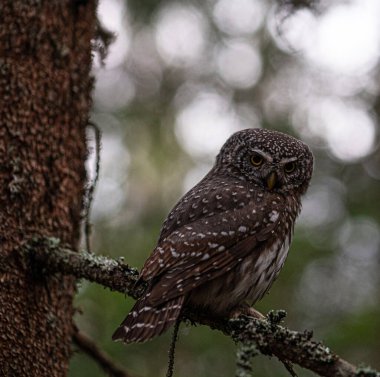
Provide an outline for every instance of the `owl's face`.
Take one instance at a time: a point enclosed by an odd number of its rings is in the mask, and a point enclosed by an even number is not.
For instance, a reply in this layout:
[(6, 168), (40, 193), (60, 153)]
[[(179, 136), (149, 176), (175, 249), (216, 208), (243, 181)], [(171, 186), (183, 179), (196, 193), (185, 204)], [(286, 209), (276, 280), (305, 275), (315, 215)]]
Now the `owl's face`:
[(285, 134), (275, 131), (260, 129), (247, 129), (236, 133), (229, 138), (223, 147), (217, 159), (216, 167), (243, 180), (249, 181), (256, 184), (266, 190), (281, 192), (286, 193), (296, 191), (302, 194), (306, 191), (312, 174), (313, 166), (313, 156), (308, 146), (297, 139)]

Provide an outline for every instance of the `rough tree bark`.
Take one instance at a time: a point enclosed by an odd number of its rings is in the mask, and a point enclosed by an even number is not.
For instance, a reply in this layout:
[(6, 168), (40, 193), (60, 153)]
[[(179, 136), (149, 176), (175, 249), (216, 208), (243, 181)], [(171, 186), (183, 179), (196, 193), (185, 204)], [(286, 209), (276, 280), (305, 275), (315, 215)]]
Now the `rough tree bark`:
[(55, 236), (76, 249), (78, 245), (83, 196), (86, 177), (84, 163), (87, 155), (85, 130), (88, 119), (92, 81), (90, 77), (91, 57), (91, 41), (94, 37), (96, 1), (4, 0), (0, 2), (0, 255), (2, 259), (0, 266), (0, 376), (65, 376), (67, 371), (73, 327), (72, 320), (73, 309), (72, 302), (75, 291), (75, 277), (45, 275), (31, 271), (21, 261), (18, 254), (19, 247), (36, 235)]

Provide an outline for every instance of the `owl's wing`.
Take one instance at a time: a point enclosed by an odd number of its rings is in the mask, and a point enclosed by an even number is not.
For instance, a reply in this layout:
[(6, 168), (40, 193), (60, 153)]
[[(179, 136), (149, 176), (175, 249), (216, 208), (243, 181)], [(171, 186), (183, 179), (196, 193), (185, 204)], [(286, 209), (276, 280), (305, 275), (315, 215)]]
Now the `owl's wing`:
[(178, 229), (160, 242), (146, 262), (141, 272), (141, 278), (151, 282), (149, 301), (152, 305), (157, 305), (168, 300), (184, 294), (230, 270), (248, 254), (254, 252), (259, 252), (260, 244), (266, 240), (274, 233), (281, 220), (284, 209), (280, 201), (276, 206), (272, 204), (259, 206), (249, 205), (236, 209), (226, 211), (207, 218), (202, 218)]
[[(168, 215), (162, 227), (159, 242), (168, 237), (175, 231), (180, 229), (185, 225), (189, 225), (202, 219), (239, 208), (253, 202), (261, 207), (263, 193), (244, 182), (236, 178), (215, 175), (211, 170), (202, 180), (181, 198)], [(273, 196), (273, 200), (281, 199), (278, 195), (267, 193)]]

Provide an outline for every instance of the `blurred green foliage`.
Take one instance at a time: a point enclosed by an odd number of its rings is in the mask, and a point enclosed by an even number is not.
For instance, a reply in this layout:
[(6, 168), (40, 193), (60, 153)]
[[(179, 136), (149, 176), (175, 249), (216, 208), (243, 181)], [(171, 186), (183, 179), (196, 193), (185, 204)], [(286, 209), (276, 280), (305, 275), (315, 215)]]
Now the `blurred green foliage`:
[[(290, 47), (280, 29), (292, 14), (284, 16), (273, 1), (261, 3), (260, 23), (256, 30), (246, 32), (218, 23), (215, 8), (218, 1), (129, 1), (123, 5), (120, 1), (104, 0), (103, 11), (117, 4), (126, 31), (128, 48), (125, 57), (112, 67), (112, 49), (105, 68), (94, 69), (98, 84), (95, 95), (93, 118), (103, 131), (103, 146), (100, 182), (95, 201), (92, 241), (96, 252), (113, 257), (124, 256), (126, 263), (140, 268), (154, 246), (164, 217), (184, 191), (189, 182), (195, 182), (197, 174), (212, 163), (211, 155), (192, 152), (183, 140), (178, 122), (181, 113), (199, 92), (213, 92), (211, 99), (228, 98), (226, 114), (233, 108), (241, 126), (262, 126), (293, 134), (311, 144), (316, 160), (314, 177), (285, 267), (270, 292), (255, 308), (265, 313), (272, 309), (285, 309), (288, 314), (286, 325), (295, 330), (314, 330), (315, 338), (323, 341), (334, 351), (355, 364), (364, 363), (380, 369), (380, 311), (379, 307), (380, 221), (380, 160), (377, 121), (380, 107), (379, 64), (351, 77), (328, 73), (308, 63), (302, 53)], [(133, 376), (157, 377), (165, 375), (170, 338), (170, 332), (145, 344), (125, 346), (111, 341), (111, 335), (133, 304), (133, 299), (81, 281), (76, 300), (78, 326), (90, 336)], [(376, 129), (372, 148), (356, 158), (341, 158), (334, 149), (327, 136), (308, 125), (301, 109), (332, 97), (356, 106), (357, 100), (373, 120)], [(181, 326), (174, 376), (234, 376), (235, 346), (231, 340), (208, 328)], [(174, 6), (183, 7), (196, 15), (207, 32), (201, 56), (192, 62), (174, 60), (158, 49), (154, 41), (160, 18)], [(233, 39), (254, 46), (260, 56), (261, 66), (258, 80), (245, 87), (224, 65), (218, 70), (212, 60), (219, 48)], [(85, 355), (75, 351), (70, 368), (69, 377), (99, 377), (104, 375), (97, 365)], [(286, 371), (278, 361), (260, 356), (254, 360), (255, 376), (286, 376)], [(356, 91), (333, 93), (329, 86), (334, 80), (355, 86), (359, 82), (366, 81)], [(115, 84), (102, 89), (102, 74), (106, 70)], [(295, 367), (299, 376), (312, 376), (310, 372)], [(125, 101), (117, 101), (132, 87), (131, 93)], [(115, 89), (124, 76), (123, 85), (120, 92)]]

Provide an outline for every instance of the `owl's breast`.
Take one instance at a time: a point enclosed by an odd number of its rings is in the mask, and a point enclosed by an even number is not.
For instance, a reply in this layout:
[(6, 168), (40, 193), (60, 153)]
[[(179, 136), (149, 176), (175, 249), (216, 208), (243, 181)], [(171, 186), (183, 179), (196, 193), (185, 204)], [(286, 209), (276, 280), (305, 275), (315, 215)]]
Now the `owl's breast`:
[(235, 294), (240, 297), (245, 295), (244, 299), (252, 304), (261, 299), (270, 288), (272, 284), (277, 277), (285, 262), (289, 250), (291, 239), (291, 234), (266, 245), (260, 250), (259, 256), (252, 254), (245, 259), (240, 266), (240, 275), (242, 278), (240, 282), (236, 285), (236, 290)]
[(255, 248), (241, 263), (237, 265), (227, 273), (217, 278), (210, 281), (196, 289), (190, 295), (189, 300), (190, 304), (210, 309), (216, 313), (225, 314), (238, 305), (246, 301), (252, 305), (261, 298), (267, 292), (279, 273), (284, 263), (287, 256), (291, 239), (291, 235), (287, 235), (283, 240), (278, 240), (267, 246), (260, 249)]

